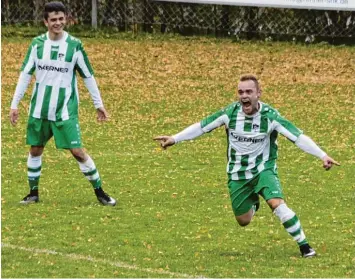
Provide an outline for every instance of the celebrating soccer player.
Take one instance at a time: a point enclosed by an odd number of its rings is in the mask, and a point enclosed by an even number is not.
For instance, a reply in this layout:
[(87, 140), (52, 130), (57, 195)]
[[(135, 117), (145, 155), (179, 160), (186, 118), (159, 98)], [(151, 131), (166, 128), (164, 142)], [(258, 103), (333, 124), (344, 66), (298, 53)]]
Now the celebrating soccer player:
[(227, 167), (228, 185), (233, 211), (240, 226), (248, 225), (259, 207), (259, 195), (263, 197), (273, 212), (280, 220), (286, 230), (298, 244), (303, 257), (312, 257), (316, 255), (315, 250), (309, 245), (297, 215), (286, 205), (278, 175), (276, 162), (277, 158), (277, 137), (279, 132), (298, 146), (302, 150), (319, 158), (323, 161), (323, 166), (327, 171), (334, 165), (340, 165), (318, 147), (316, 143), (304, 134), (290, 122), (281, 116), (274, 108), (260, 101), (261, 91), (259, 83), (256, 77), (252, 75), (245, 75), (240, 78), (237, 94), (238, 101), (207, 117), (200, 122), (192, 125), (175, 135), (171, 136), (160, 136), (153, 138), (159, 141), (163, 149), (185, 140), (191, 140), (222, 126), (226, 127), (228, 139), (228, 162)]
[(102, 121), (107, 120), (108, 116), (103, 104), (98, 87), (94, 78), (93, 71), (81, 41), (73, 37), (63, 30), (66, 23), (67, 9), (61, 2), (50, 2), (44, 6), (44, 23), (49, 31), (33, 39), (21, 68), (21, 72), (14, 96), (11, 104), (10, 119), (12, 125), (16, 125), (19, 115), (18, 106), (30, 82), (32, 75), (35, 71), (36, 80), (30, 104), (26, 143), (30, 145), (30, 150), (27, 161), (30, 192), (20, 203), (25, 204), (39, 202), (38, 188), (42, 164), (42, 153), (47, 142), (53, 135), (57, 149), (68, 149), (77, 161), (82, 172), (92, 185), (98, 200), (104, 205), (114, 206), (117, 201), (103, 191), (99, 173), (92, 158), (83, 150), (78, 115), (78, 109), (79, 97), (77, 85), (76, 70), (79, 73), (89, 91), (97, 112), (97, 120)]

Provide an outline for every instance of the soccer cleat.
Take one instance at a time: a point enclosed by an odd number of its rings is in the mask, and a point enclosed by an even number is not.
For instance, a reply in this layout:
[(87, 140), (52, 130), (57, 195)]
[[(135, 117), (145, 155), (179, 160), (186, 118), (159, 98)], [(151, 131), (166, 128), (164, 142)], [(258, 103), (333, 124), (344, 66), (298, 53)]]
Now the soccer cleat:
[(20, 201), (20, 204), (28, 204), (35, 203), (39, 202), (39, 197), (38, 195), (34, 195), (30, 193), (31, 194), (29, 194)]
[(314, 257), (316, 254), (315, 250), (312, 248), (311, 248), (309, 244), (304, 244), (300, 246), (300, 250), (303, 258), (304, 257), (305, 258)]
[(102, 188), (97, 188), (99, 189), (95, 189), (95, 193), (99, 202), (104, 205), (113, 206), (117, 205), (116, 204), (116, 200), (108, 195), (108, 194), (104, 192)]

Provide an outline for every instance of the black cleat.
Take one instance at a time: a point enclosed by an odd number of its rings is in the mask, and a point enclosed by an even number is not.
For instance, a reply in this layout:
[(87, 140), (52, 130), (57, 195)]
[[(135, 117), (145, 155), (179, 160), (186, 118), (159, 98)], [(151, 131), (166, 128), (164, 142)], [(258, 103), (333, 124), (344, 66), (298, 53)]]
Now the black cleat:
[(316, 256), (316, 253), (314, 249), (309, 246), (311, 245), (307, 244), (304, 244), (300, 246), (300, 250), (302, 255), (302, 257), (307, 258)]
[(95, 189), (95, 193), (99, 202), (104, 205), (113, 206), (117, 205), (116, 204), (116, 200), (108, 195), (108, 194), (104, 192), (102, 188), (97, 188), (99, 189)]
[(30, 193), (31, 194), (29, 194), (20, 201), (20, 204), (28, 204), (35, 203), (39, 202), (39, 197), (38, 195), (34, 195)]

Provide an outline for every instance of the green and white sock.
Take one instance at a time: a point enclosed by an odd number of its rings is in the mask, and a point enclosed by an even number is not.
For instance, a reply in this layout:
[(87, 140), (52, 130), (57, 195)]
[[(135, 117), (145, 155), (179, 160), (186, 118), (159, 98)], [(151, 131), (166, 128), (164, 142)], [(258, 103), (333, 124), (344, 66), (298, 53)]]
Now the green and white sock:
[(307, 241), (304, 233), (302, 229), (301, 224), (296, 214), (292, 210), (288, 208), (286, 204), (281, 204), (274, 210), (274, 214), (280, 219), (283, 225), (286, 230), (298, 244), (300, 246), (307, 243)]
[(38, 190), (39, 185), (39, 181), (41, 173), (42, 157), (43, 156), (33, 156), (30, 154), (29, 153), (27, 162), (28, 178), (29, 186), (31, 191)]
[(94, 189), (101, 188), (102, 184), (98, 170), (97, 170), (94, 162), (89, 155), (88, 158), (84, 163), (78, 162), (80, 169), (85, 176), (90, 182), (92, 185)]

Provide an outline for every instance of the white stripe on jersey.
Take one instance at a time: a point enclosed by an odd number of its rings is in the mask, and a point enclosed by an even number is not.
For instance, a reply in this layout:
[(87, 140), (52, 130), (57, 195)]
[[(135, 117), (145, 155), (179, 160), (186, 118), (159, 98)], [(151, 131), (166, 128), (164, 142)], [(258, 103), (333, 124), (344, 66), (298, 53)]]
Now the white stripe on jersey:
[(236, 155), (235, 158), (235, 164), (232, 171), (233, 174), (238, 177), (237, 171), (241, 168), (241, 164), (240, 164), (242, 156), (241, 158), (241, 155)]
[(236, 121), (236, 126), (235, 128), (236, 132), (241, 134), (244, 133), (244, 122), (245, 116), (243, 112), (241, 111), (243, 110), (239, 110), (237, 114)]
[(37, 45), (36, 45), (32, 47), (31, 53), (28, 59), (26, 66), (24, 68), (23, 72), (27, 73), (28, 74), (33, 66), (35, 66), (35, 60), (32, 58), (37, 56)]
[(50, 101), (48, 113), (48, 119), (51, 120), (55, 119), (56, 109), (57, 104), (59, 95), (59, 89), (61, 89), (57, 86), (53, 86), (52, 88)]
[(37, 96), (36, 101), (36, 105), (33, 113), (33, 117), (38, 118), (40, 118), (41, 114), (41, 112), (44, 96), (45, 91), (46, 87), (46, 84), (40, 83), (38, 86)]
[(249, 170), (245, 171), (246, 180), (247, 179), (251, 179), (253, 176), (250, 170), (254, 168), (256, 164), (256, 156), (249, 156), (248, 161), (248, 167), (247, 169)]
[(258, 168), (258, 172), (260, 172), (265, 169), (265, 162), (268, 161), (270, 154), (270, 137), (267, 137), (266, 141), (265, 146), (262, 153), (262, 162), (258, 165), (257, 170)]
[(49, 40), (45, 40), (44, 44), (43, 55), (42, 60), (47, 61), (51, 60), (50, 59), (51, 51), (52, 41), (48, 39)]
[(65, 88), (65, 98), (64, 103), (65, 105), (63, 107), (61, 116), (63, 120), (65, 120), (69, 119), (69, 113), (67, 104), (70, 97), (70, 93), (72, 93), (67, 91), (70, 91), (70, 88)]

